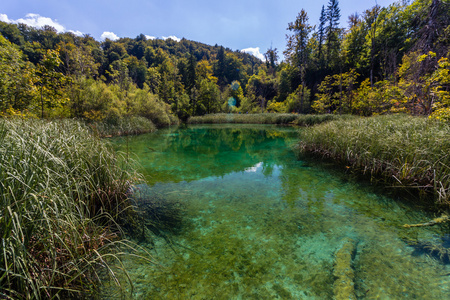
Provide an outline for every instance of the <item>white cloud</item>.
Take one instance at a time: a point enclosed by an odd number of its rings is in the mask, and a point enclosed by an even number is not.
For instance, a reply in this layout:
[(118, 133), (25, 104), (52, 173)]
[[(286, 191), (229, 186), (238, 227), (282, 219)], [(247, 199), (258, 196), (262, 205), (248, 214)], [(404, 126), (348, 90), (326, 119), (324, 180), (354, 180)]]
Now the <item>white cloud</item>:
[(80, 37), (84, 35), (84, 33), (80, 31), (76, 30), (78, 31), (70, 30), (68, 30), (68, 32), (72, 33), (77, 36), (81, 36)]
[(32, 27), (41, 28), (46, 25), (50, 26), (54, 28), (59, 32), (70, 32), (78, 36), (81, 36), (85, 33), (79, 32), (81, 31), (68, 30), (56, 20), (52, 20), (52, 19), (47, 17), (43, 17), (38, 14), (29, 13), (24, 18), (20, 18), (16, 20), (10, 20), (6, 14), (0, 14), (0, 21), (17, 24), (21, 23)]
[(156, 39), (156, 37), (148, 35), (145, 35), (145, 36), (148, 40), (152, 40)]
[(101, 40), (104, 40), (109, 39), (113, 41), (115, 41), (119, 39), (119, 38), (115, 33), (111, 32), (105, 32), (107, 31), (103, 32), (101, 36)]
[(181, 39), (175, 36), (173, 36), (163, 37), (165, 36), (161, 37), (165, 40), (170, 39), (175, 40), (173, 41), (180, 42), (181, 40)]
[(10, 21), (7, 15), (5, 14), (0, 14), (0, 21), (8, 23), (12, 23), (11, 19)]
[(250, 47), (248, 48), (242, 49), (241, 52), (247, 53), (252, 55), (264, 61), (265, 60), (264, 55), (260, 52), (260, 48), (259, 47), (255, 47), (255, 48)]
[(25, 16), (25, 18), (21, 18), (16, 20), (11, 20), (11, 23), (21, 23), (34, 27), (41, 28), (46, 25), (48, 25), (55, 28), (58, 32), (64, 32), (66, 31), (65, 27), (57, 22), (57, 20), (51, 20), (53, 19), (47, 17), (43, 17), (38, 14), (37, 14), (30, 13)]

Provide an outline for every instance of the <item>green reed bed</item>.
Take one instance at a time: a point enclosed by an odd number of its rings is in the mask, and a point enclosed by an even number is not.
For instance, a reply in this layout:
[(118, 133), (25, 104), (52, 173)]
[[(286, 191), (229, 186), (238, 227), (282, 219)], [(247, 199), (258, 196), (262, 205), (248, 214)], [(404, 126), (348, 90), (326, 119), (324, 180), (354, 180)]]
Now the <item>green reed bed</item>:
[(152, 132), (156, 131), (156, 127), (150, 119), (144, 117), (136, 116), (132, 116), (130, 117), (125, 117), (115, 120), (109, 120), (89, 123), (89, 125), (95, 133), (101, 137), (107, 137), (129, 135), (140, 134)]
[(208, 115), (191, 117), (188, 121), (189, 124), (204, 124), (227, 123), (259, 124), (276, 124), (285, 125), (310, 126), (333, 120), (344, 118), (350, 118), (353, 116), (344, 116), (328, 114), (318, 115), (303, 115), (299, 114), (277, 113), (246, 114), (230, 114), (221, 113), (217, 114), (210, 114)]
[(299, 152), (314, 153), (340, 161), (357, 170), (370, 175), (374, 178), (379, 178), (385, 181), (390, 185), (411, 188), (416, 188), (422, 191), (434, 193), (439, 204), (450, 205), (450, 128), (448, 124), (430, 120), (425, 118), (402, 115), (388, 115), (366, 118), (356, 118), (345, 120), (336, 120), (300, 131)]
[(130, 209), (127, 194), (135, 177), (135, 173), (120, 166), (114, 153), (99, 139), (90, 133), (90, 129), (81, 123), (67, 120), (50, 122), (34, 120), (0, 120), (0, 228), (1, 242), (0, 265), (0, 298), (12, 299), (71, 298), (89, 298), (99, 292), (100, 279), (110, 278), (120, 285), (111, 267), (120, 265), (121, 249), (128, 244), (122, 240), (120, 229), (117, 224), (124, 223)]
[(294, 125), (306, 127), (308, 126), (312, 126), (330, 121), (339, 120), (350, 120), (356, 118), (356, 116), (352, 115), (346, 115), (324, 114), (319, 114), (315, 115), (311, 114), (306, 114), (308, 115), (298, 115), (298, 118), (294, 121), (291, 123)]
[(255, 124), (288, 124), (294, 121), (298, 118), (298, 115), (292, 114), (278, 114), (272, 113), (250, 114), (233, 114), (219, 113), (217, 114), (210, 114), (208, 115), (191, 117), (188, 121), (189, 124), (204, 124), (227, 123), (232, 123)]

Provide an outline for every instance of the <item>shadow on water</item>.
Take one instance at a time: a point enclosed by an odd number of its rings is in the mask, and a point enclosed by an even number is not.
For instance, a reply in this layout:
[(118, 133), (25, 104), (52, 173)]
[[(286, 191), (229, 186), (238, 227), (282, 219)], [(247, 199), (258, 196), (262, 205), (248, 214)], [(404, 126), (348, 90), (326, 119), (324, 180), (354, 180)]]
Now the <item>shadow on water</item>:
[[(146, 245), (163, 267), (157, 267), (141, 263), (130, 258), (127, 262), (135, 287), (133, 298), (225, 299), (327, 299), (331, 298), (432, 299), (450, 298), (450, 266), (432, 246), (448, 250), (447, 226), (405, 228), (401, 225), (425, 222), (435, 216), (424, 212), (417, 206), (390, 196), (346, 173), (306, 158), (298, 160), (290, 147), (297, 141), (296, 129), (261, 125), (216, 125), (162, 130), (153, 134), (130, 137), (129, 148), (143, 166), (148, 184), (139, 187), (140, 192), (134, 197), (145, 217), (140, 222), (148, 229)], [(161, 229), (155, 227), (152, 220), (164, 218), (174, 208), (176, 218), (165, 220)], [(114, 146), (119, 150), (125, 150), (125, 140), (112, 139)]]

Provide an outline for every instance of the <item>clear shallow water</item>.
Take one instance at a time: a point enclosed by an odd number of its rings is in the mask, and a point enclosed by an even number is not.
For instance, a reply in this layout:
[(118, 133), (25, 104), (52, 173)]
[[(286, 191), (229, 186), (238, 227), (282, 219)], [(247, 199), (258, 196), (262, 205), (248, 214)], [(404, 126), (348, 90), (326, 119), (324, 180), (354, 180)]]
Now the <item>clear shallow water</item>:
[[(337, 251), (347, 244), (353, 246), (352, 259), (348, 262), (352, 269), (351, 280), (346, 279), (349, 286), (353, 286), (356, 297), (364, 299), (450, 299), (450, 267), (432, 253), (407, 245), (406, 240), (430, 241), (440, 245), (445, 233), (442, 227), (403, 228), (402, 224), (423, 223), (434, 217), (423, 213), (417, 208), (378, 193), (375, 189), (348, 179), (346, 175), (305, 160), (298, 160), (289, 147), (297, 141), (295, 129), (253, 125), (209, 125), (178, 129), (164, 129), (156, 133), (128, 138), (128, 148), (144, 168), (148, 186), (139, 186), (148, 196), (172, 203), (181, 203), (183, 207), (183, 220), (181, 229), (175, 233), (164, 232), (143, 244), (160, 264), (155, 266), (131, 257), (125, 262), (135, 286), (132, 296), (138, 299), (331, 299), (336, 293), (337, 265), (348, 263), (335, 258)], [(126, 138), (111, 140), (118, 150), (126, 151)]]

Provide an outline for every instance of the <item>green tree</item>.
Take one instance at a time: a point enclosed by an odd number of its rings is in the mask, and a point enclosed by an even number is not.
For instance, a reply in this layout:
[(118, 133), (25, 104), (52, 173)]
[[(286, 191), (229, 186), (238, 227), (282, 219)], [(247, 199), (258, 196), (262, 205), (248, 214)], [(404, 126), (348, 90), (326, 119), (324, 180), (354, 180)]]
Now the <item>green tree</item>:
[[(308, 21), (308, 17), (306, 11), (302, 9), (293, 23), (289, 23), (288, 30), (292, 32), (292, 35), (287, 35), (287, 48), (285, 52), (284, 52), (286, 56), (288, 61), (297, 68), (300, 75), (300, 80), (301, 86), (303, 90), (301, 93), (301, 99), (302, 105), (305, 100), (305, 93), (304, 89), (306, 85), (306, 71), (308, 67), (309, 62), (310, 50), (308, 44), (309, 36), (312, 30), (312, 26), (309, 25)], [(299, 106), (303, 108), (303, 105)]]
[(4, 115), (23, 111), (30, 108), (36, 95), (36, 88), (34, 84), (35, 75), (34, 74), (34, 69), (31, 63), (25, 62), (22, 58), (22, 53), (0, 34), (0, 113)]
[(319, 24), (317, 32), (318, 38), (318, 58), (319, 64), (322, 69), (323, 65), (323, 45), (325, 37), (325, 30), (326, 20), (325, 7), (323, 4), (321, 11), (320, 17), (319, 20)]
[(326, 44), (326, 51), (327, 49), (326, 58), (329, 64), (336, 64), (335, 60), (340, 55), (338, 55), (340, 44), (340, 37), (339, 20), (341, 15), (340, 12), (339, 4), (338, 0), (329, 0), (326, 11), (326, 16), (327, 24), (325, 28)]
[(273, 75), (275, 74), (277, 62), (279, 57), (277, 48), (274, 48), (274, 50), (271, 46), (266, 52), (264, 55), (266, 62), (266, 64), (268, 71), (269, 74)]
[(39, 104), (41, 112), (41, 118), (44, 118), (44, 114), (45, 108), (61, 108), (69, 100), (65, 96), (64, 88), (69, 81), (68, 77), (58, 71), (58, 68), (62, 63), (57, 50), (47, 50), (41, 62), (38, 64), (36, 72), (37, 76), (36, 80), (36, 84), (39, 88)]
[(355, 85), (358, 74), (353, 70), (348, 71), (350, 72), (326, 76), (319, 86), (318, 88), (319, 92), (317, 95), (317, 100), (313, 102), (312, 108), (319, 113), (330, 113), (334, 112), (345, 113), (352, 113), (355, 97)]
[(263, 112), (266, 108), (268, 101), (272, 100), (277, 94), (277, 87), (276, 80), (266, 75), (264, 71), (260, 70), (259, 74), (251, 76), (246, 87), (247, 93), (247, 98), (252, 101), (254, 105), (259, 106), (261, 112)]
[(221, 96), (220, 91), (215, 83), (205, 78), (200, 81), (200, 86), (198, 98), (199, 106), (201, 108), (196, 111), (196, 115), (215, 113), (220, 111), (220, 104)]
[(303, 100), (311, 98), (310, 97), (310, 90), (306, 87), (301, 86), (303, 85), (299, 85), (297, 89), (287, 97), (287, 98), (284, 102), (285, 107), (285, 111), (283, 111), (289, 113), (298, 112), (308, 112), (310, 108), (311, 104), (309, 102), (307, 103)]

